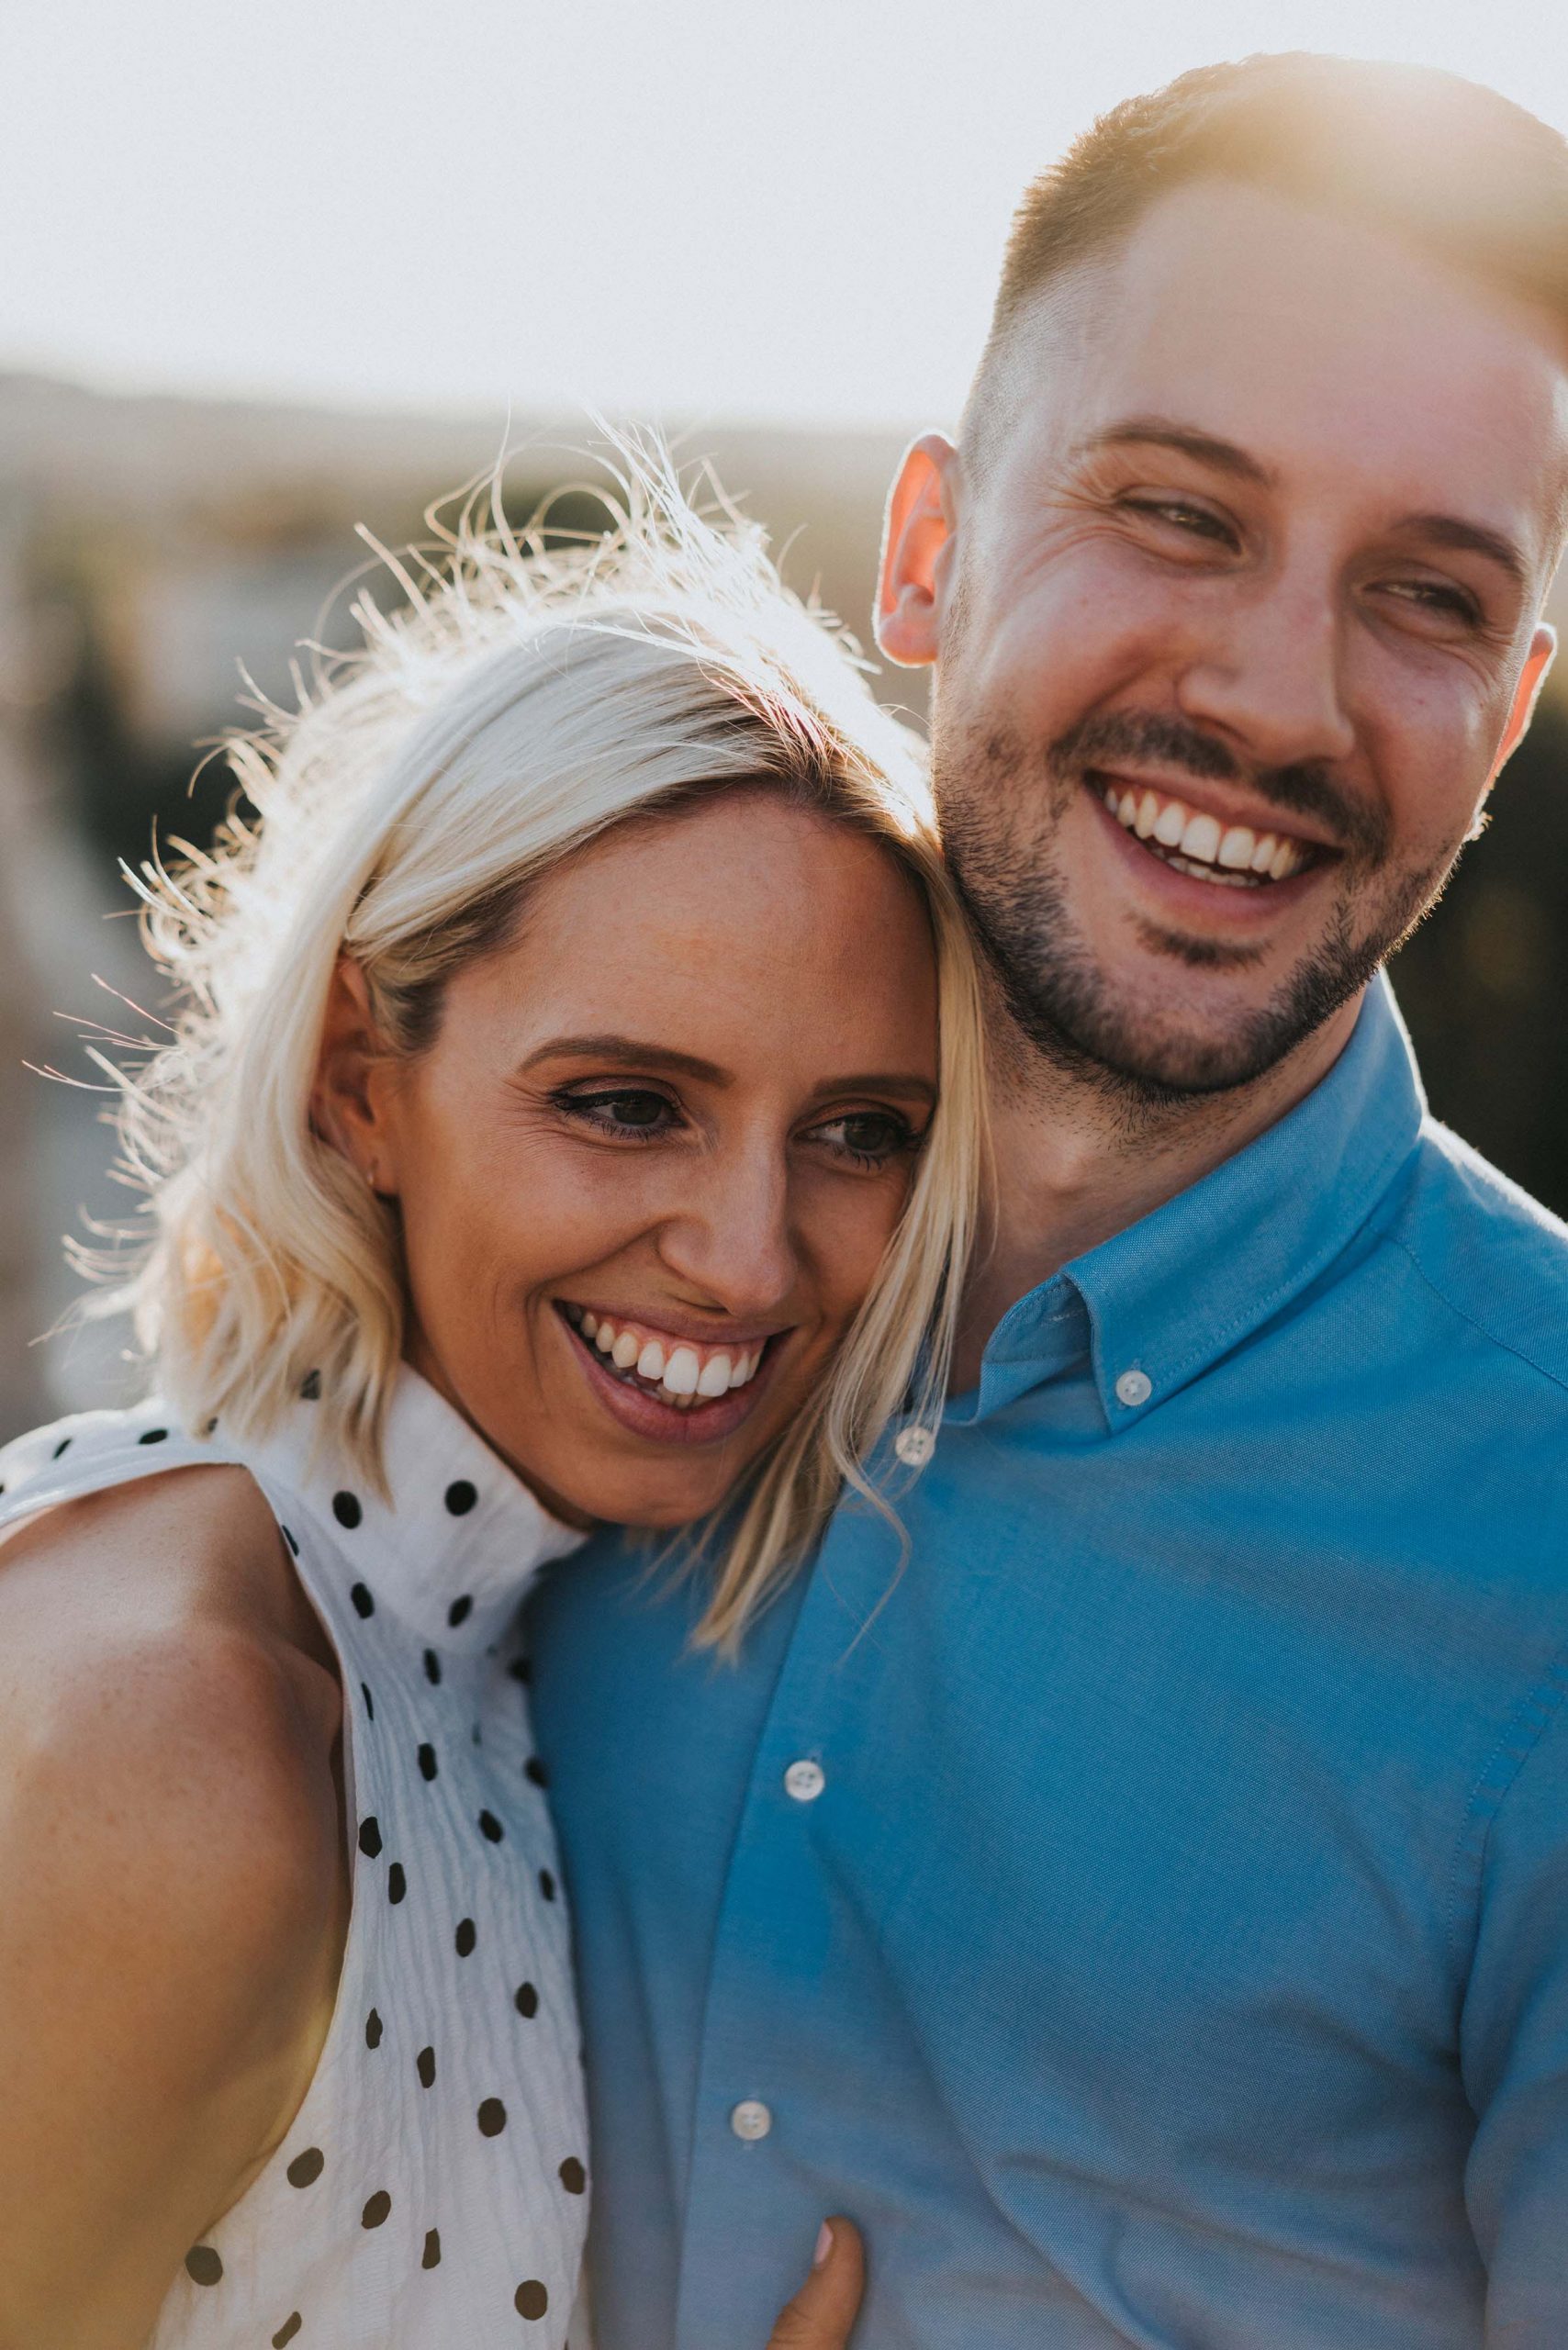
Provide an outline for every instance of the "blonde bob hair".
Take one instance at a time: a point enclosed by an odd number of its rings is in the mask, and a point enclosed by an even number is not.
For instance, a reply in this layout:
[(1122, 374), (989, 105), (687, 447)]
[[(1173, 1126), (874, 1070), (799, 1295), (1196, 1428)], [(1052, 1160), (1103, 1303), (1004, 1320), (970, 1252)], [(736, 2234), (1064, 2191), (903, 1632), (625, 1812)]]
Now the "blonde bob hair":
[(607, 532), (562, 547), (539, 519), (520, 535), (507, 522), (496, 479), (469, 494), (451, 525), (432, 510), (433, 545), (401, 561), (376, 550), (398, 584), (397, 609), (385, 613), (364, 586), (350, 607), (364, 642), (352, 655), (320, 655), (295, 710), (261, 707), (262, 725), (224, 746), (243, 796), (207, 851), (182, 843), (141, 871), (150, 949), (179, 990), (172, 1042), (120, 1080), (122, 1139), (154, 1230), (135, 1274), (120, 1290), (171, 1405), (188, 1424), (263, 1435), (305, 1387), (318, 1395), (321, 1434), (384, 1490), (381, 1430), (404, 1347), (407, 1305), (398, 1219), (312, 1125), (310, 1105), (329, 991), (341, 956), (358, 963), (389, 1049), (418, 1054), (437, 1034), (443, 987), (463, 966), (506, 942), (530, 888), (561, 860), (620, 822), (675, 811), (712, 791), (764, 789), (881, 841), (924, 893), (939, 969), (941, 1095), (899, 1228), (828, 1376), (750, 1472), (726, 1522), (699, 1641), (731, 1651), (849, 1486), (886, 1511), (868, 1464), (887, 1423), (906, 1404), (934, 1426), (947, 1374), (958, 1274), (970, 1241), (981, 1162), (980, 1008), (971, 951), (936, 848), (918, 744), (872, 698), (842, 642), (781, 586), (755, 528), (696, 514), (656, 451), (625, 445)]

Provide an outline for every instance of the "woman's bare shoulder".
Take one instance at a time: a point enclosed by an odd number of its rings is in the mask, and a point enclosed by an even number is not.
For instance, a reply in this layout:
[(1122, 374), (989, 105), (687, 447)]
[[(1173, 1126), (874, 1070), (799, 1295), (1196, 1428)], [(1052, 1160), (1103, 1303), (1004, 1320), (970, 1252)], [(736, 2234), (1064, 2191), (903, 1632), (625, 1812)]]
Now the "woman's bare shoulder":
[(166, 2277), (297, 2099), (302, 2059), (334, 1971), (342, 1902), (342, 1842), (331, 1761), (336, 1692), (322, 1668), (294, 1644), (272, 1595), (277, 1532), (263, 1498), (243, 1472), (214, 1467), (182, 1471), (58, 1506), (18, 1528), (0, 1548), (0, 1878), (14, 1889), (0, 1916), (0, 2042), (8, 2081), (8, 2126), (0, 2157), (0, 2274), (52, 2306), (51, 2245), (82, 2247), (103, 2209), (127, 2210), (125, 2308), (136, 2303), (140, 2269)]
[[(49, 1822), (64, 1840), (61, 1866), (74, 1866), (84, 1851), (110, 1861), (126, 1903), (140, 1896), (177, 1912), (188, 1883), (208, 1912), (232, 1903), (242, 1942), (263, 1926), (279, 1895), (297, 1915), (335, 1858), (336, 1819), (331, 1758), (339, 1712), (331, 1675), (298, 1638), (307, 1617), (267, 1503), (243, 1470), (218, 1466), (179, 1470), (62, 1504), (15, 1529), (0, 1550), (0, 1832), (41, 1849)], [(55, 1872), (10, 1879), (43, 1890)]]

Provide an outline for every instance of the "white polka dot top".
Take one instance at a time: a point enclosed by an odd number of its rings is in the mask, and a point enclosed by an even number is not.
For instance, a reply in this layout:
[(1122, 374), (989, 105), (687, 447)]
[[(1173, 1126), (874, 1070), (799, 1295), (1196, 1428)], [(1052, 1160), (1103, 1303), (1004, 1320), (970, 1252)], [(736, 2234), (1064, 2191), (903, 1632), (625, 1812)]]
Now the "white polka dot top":
[(241, 1448), (184, 1437), (156, 1404), (68, 1418), (0, 1451), (0, 1525), (51, 1502), (196, 1460), (241, 1463), (269, 1500), (342, 1663), (353, 1874), (352, 1912), (336, 2006), (319, 2065), (296, 2120), (266, 2168), (185, 2257), (147, 2350), (498, 2350), (503, 2344), (561, 2350), (574, 2302), (587, 2219), (587, 2143), (579, 2047), (555, 1847), (531, 1737), (518, 1606), (538, 1566), (577, 1545), (427, 1383), (405, 1371), (391, 1406), (386, 1448), (390, 1507), (327, 1460), (311, 1463), (312, 1403), (303, 1399), (275, 1438)]

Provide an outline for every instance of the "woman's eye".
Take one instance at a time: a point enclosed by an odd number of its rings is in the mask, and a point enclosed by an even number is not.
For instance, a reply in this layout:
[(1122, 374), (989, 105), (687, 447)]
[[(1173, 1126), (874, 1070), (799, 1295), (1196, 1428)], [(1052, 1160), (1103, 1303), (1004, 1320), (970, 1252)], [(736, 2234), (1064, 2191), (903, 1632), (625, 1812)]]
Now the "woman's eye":
[(918, 1140), (906, 1121), (895, 1113), (879, 1111), (847, 1113), (822, 1124), (812, 1130), (812, 1138), (866, 1166), (879, 1166), (914, 1147)]
[(566, 1114), (601, 1132), (628, 1137), (645, 1138), (666, 1130), (677, 1120), (675, 1107), (665, 1095), (648, 1089), (625, 1087), (588, 1091), (563, 1091), (554, 1096), (555, 1106)]

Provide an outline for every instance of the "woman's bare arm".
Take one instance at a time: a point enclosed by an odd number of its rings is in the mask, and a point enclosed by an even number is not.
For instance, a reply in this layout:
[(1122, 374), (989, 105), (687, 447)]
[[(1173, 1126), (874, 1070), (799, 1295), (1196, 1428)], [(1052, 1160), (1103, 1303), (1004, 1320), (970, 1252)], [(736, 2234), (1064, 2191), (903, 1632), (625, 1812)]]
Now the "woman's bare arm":
[(254, 2175), (290, 2121), (316, 2063), (340, 1964), (346, 1879), (330, 1764), (338, 1694), (328, 1673), (290, 1640), (275, 1530), (256, 1490), (237, 1472), (204, 1468), (63, 1506), (15, 1533), (0, 1550), (0, 2071), (6, 2123), (0, 2134), (0, 2350), (123, 2350), (145, 2338), (186, 2252)]

